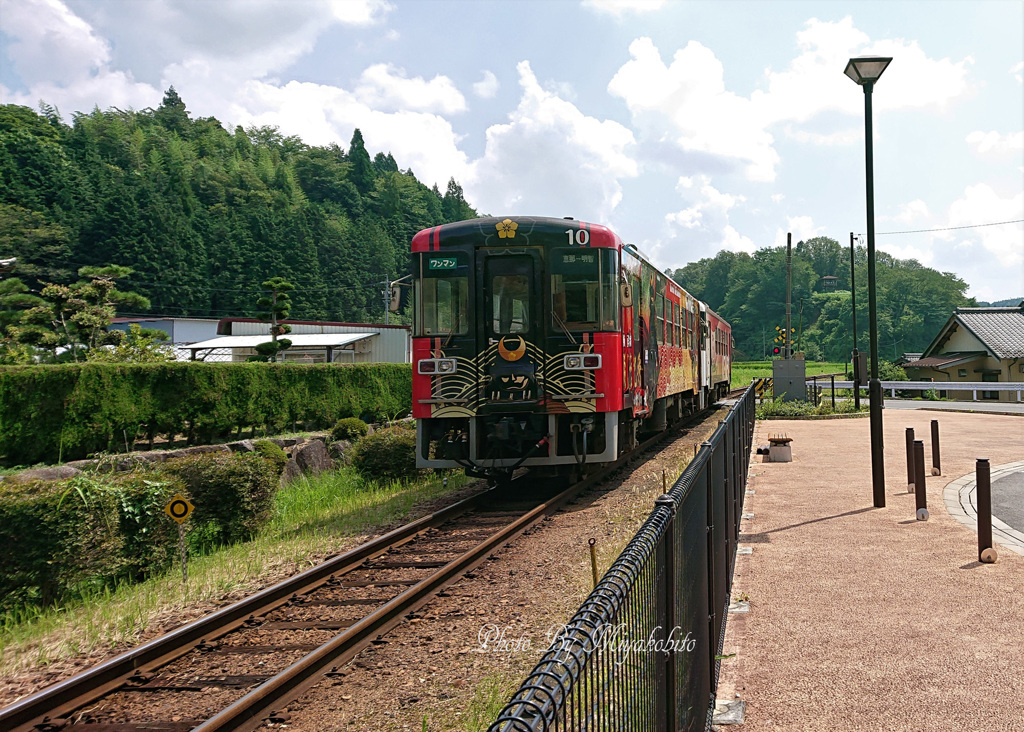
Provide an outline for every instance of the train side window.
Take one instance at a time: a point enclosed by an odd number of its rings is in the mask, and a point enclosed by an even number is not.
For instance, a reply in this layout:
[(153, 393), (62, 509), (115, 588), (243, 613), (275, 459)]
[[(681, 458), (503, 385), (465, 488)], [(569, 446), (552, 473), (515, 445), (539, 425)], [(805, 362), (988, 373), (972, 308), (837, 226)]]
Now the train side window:
[(665, 341), (664, 334), (665, 323), (664, 319), (665, 303), (665, 299), (663, 295), (657, 294), (655, 301), (655, 319), (652, 325), (655, 331), (655, 342), (662, 345)]
[(420, 314), (419, 321), (420, 325), (419, 332), (423, 336), (442, 335), (465, 335), (469, 329), (468, 306), (468, 277), (425, 277), (416, 283)]

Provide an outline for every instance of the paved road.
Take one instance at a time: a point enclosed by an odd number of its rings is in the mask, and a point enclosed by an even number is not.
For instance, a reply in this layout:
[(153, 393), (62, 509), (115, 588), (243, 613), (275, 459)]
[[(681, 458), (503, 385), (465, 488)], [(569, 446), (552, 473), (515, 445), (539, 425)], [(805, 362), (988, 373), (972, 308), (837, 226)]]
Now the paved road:
[(1024, 532), (1024, 469), (994, 480), (991, 485), (992, 509), (992, 514), (1014, 529)]
[[(1024, 402), (1001, 402), (991, 401), (987, 402), (957, 401), (929, 401), (907, 400), (884, 398), (884, 405), (885, 409), (918, 409), (941, 410), (987, 412), (1024, 414)], [(862, 399), (862, 403), (867, 400)]]

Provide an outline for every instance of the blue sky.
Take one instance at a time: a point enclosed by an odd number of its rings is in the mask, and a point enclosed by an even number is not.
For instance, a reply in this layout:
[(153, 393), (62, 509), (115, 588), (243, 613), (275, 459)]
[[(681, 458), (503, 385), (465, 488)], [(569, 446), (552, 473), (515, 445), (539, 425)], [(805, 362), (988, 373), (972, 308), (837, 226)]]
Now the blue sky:
[[(405, 1), (401, 0), (0, 0), (0, 95), (5, 103), (56, 105), (65, 116), (94, 107), (155, 108), (167, 87), (174, 84), (194, 116), (215, 116), (227, 127), (271, 124), (312, 144), (347, 144), (355, 127), (361, 128), (371, 153), (392, 151), (401, 166), (442, 189), (450, 176), (461, 182), (472, 205), (484, 213), (567, 216), (608, 224), (664, 267), (679, 267), (725, 248), (742, 251), (823, 234), (848, 244), (849, 234), (865, 232), (863, 94), (842, 72), (850, 56), (878, 54), (895, 58), (874, 91), (877, 248), (961, 276), (983, 301), (1024, 296), (1024, 223), (957, 229), (1024, 218), (1024, 2), (673, 2), (666, 0)], [(951, 229), (913, 234), (881, 234), (922, 229)]]

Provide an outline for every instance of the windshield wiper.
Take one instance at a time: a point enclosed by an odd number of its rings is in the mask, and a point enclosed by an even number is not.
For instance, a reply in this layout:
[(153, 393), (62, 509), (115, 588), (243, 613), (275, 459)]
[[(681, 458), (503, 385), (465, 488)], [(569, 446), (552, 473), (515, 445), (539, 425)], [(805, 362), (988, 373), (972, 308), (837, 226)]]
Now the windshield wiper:
[(552, 310), (552, 314), (554, 318), (559, 326), (574, 345), (576, 345), (576, 340), (568, 329), (566, 325), (558, 315), (556, 311)]

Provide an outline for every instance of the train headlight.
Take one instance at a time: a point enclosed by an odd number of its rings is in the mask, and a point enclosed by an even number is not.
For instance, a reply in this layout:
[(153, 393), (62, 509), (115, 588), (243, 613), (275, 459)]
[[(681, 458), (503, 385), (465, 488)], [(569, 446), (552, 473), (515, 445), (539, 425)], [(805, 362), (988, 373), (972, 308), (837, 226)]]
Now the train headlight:
[(564, 357), (563, 363), (565, 370), (589, 370), (596, 369), (601, 367), (601, 354), (571, 354)]
[(419, 374), (454, 374), (457, 370), (457, 361), (454, 359), (423, 359), (418, 362), (417, 369)]

